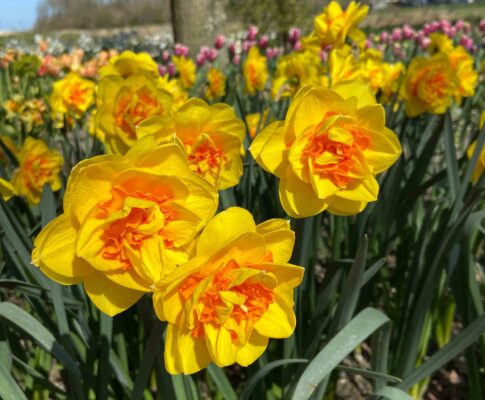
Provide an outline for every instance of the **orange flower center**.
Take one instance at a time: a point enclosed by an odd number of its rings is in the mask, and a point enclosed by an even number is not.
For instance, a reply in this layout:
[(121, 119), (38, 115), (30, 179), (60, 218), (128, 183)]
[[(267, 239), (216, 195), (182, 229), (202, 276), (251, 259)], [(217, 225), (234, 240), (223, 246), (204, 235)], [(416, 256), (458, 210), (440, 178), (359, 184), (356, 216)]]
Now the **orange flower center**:
[[(191, 331), (192, 336), (200, 338), (205, 336), (204, 324), (210, 324), (218, 326), (225, 325), (230, 331), (232, 340), (236, 342), (242, 331), (230, 328), (240, 328), (247, 333), (268, 309), (273, 300), (273, 290), (265, 286), (263, 281), (260, 277), (261, 272), (256, 270), (238, 285), (234, 284), (240, 273), (247, 273), (246, 268), (244, 272), (235, 260), (230, 260), (225, 267), (216, 273), (205, 291), (199, 298), (193, 309), (196, 315), (195, 327)], [(178, 291), (185, 301), (189, 301), (198, 285), (206, 277), (195, 275), (188, 278)]]
[(66, 101), (68, 104), (74, 107), (78, 107), (85, 103), (87, 99), (86, 98), (89, 94), (89, 88), (85, 87), (79, 83), (75, 83), (71, 85), (67, 94)]
[(57, 173), (58, 169), (57, 164), (48, 158), (40, 157), (37, 155), (30, 155), (22, 162), (21, 169), (23, 178), (23, 182), (26, 187), (30, 189), (42, 189), (45, 183), (51, 181), (54, 175)]
[[(98, 206), (97, 219), (109, 220), (109, 224), (105, 227), (101, 238), (104, 243), (102, 255), (105, 259), (120, 261), (122, 268), (126, 269), (132, 266), (128, 255), (130, 250), (140, 250), (145, 240), (154, 236), (163, 235), (163, 228), (174, 219), (174, 214), (165, 204), (170, 196), (155, 196), (143, 193), (128, 194), (121, 189), (112, 188), (112, 199), (102, 202)], [(166, 248), (172, 247), (173, 243), (165, 237), (164, 244)]]
[(116, 125), (124, 131), (130, 139), (136, 139), (136, 134), (135, 127), (144, 120), (151, 116), (159, 115), (161, 116), (165, 114), (164, 106), (157, 100), (157, 95), (145, 87), (136, 92), (126, 91), (120, 95), (116, 104), (114, 115)]
[(202, 135), (201, 139), (197, 141), (194, 145), (186, 144), (186, 148), (188, 153), (189, 168), (198, 174), (204, 176), (208, 175), (215, 181), (217, 180), (220, 174), (222, 164), (227, 162), (227, 158), (224, 154), (208, 136)]
[[(328, 178), (337, 186), (341, 188), (345, 188), (359, 172), (357, 165), (360, 161), (362, 151), (368, 147), (370, 142), (369, 136), (354, 126), (347, 126), (338, 122), (328, 124), (328, 117), (332, 117), (332, 113), (328, 113), (325, 119), (316, 127), (315, 132), (311, 137), (305, 149), (302, 153), (304, 160), (309, 160), (315, 173), (322, 177)], [(325, 124), (330, 126), (325, 128)]]

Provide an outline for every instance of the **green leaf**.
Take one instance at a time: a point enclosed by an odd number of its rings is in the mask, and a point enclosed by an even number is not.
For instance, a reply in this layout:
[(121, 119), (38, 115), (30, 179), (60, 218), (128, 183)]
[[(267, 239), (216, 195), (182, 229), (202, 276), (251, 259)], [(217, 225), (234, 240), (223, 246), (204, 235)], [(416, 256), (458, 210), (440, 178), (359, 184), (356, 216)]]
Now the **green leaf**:
[(395, 387), (388, 386), (381, 389), (377, 392), (376, 391), (375, 395), (380, 396), (386, 398), (390, 400), (412, 400), (412, 397), (404, 391), (400, 389)]
[(264, 378), (268, 374), (275, 368), (288, 365), (294, 363), (308, 363), (308, 359), (283, 359), (274, 361), (267, 364), (262, 368), (255, 374), (246, 382), (242, 391), (239, 396), (239, 400), (246, 400), (250, 399), (253, 392), (260, 380)]
[(45, 184), (43, 188), (42, 196), (40, 205), (41, 211), (41, 222), (43, 228), (52, 220), (57, 216), (56, 205), (56, 201), (50, 185)]
[(158, 321), (155, 321), (144, 353), (138, 369), (138, 373), (135, 380), (131, 400), (137, 400), (142, 399), (144, 390), (147, 384), (150, 372), (152, 369), (156, 354), (161, 351), (163, 324)]
[(365, 234), (359, 245), (356, 256), (353, 263), (343, 291), (342, 296), (334, 316), (334, 320), (330, 329), (330, 335), (332, 336), (350, 321), (355, 310), (360, 293), (360, 289), (363, 285), (363, 281), (366, 261), (368, 243), (368, 239)]
[(4, 400), (28, 400), (21, 388), (6, 369), (4, 365), (0, 362), (0, 398)]
[(237, 396), (223, 369), (214, 364), (210, 364), (207, 369), (211, 377), (214, 381), (220, 392), (225, 400), (236, 400)]
[(176, 397), (177, 399), (192, 400), (198, 400), (199, 398), (197, 388), (193, 380), (190, 375), (185, 375), (180, 374), (172, 376), (172, 380)]
[(445, 157), (447, 174), (449, 182), (451, 202), (453, 203), (457, 201), (461, 202), (462, 199), (458, 199), (458, 194), (460, 191), (460, 184), (458, 166), (457, 158), (451, 119), (449, 110), (445, 115), (444, 133), (445, 149)]
[(297, 384), (293, 396), (293, 400), (305, 400), (309, 398), (321, 382), (337, 367), (340, 362), (371, 334), (390, 320), (386, 315), (374, 308), (367, 308), (362, 311), (345, 326), (318, 354), (310, 363), (304, 371)]
[(400, 383), (401, 379), (397, 377), (384, 373), (366, 369), (351, 367), (344, 365), (339, 365), (335, 368), (353, 375), (358, 375), (375, 380), (381, 380), (396, 383)]
[(397, 386), (400, 388), (405, 390), (429, 376), (449, 361), (456, 357), (471, 345), (481, 334), (485, 332), (485, 315), (482, 315), (469, 325), (446, 345), (425, 362), (403, 379), (403, 381)]
[(377, 261), (365, 271), (363, 276), (362, 281), (361, 287), (363, 287), (379, 272), (381, 268), (387, 264), (388, 260), (384, 258)]
[(99, 362), (98, 385), (97, 399), (102, 400), (108, 398), (109, 370), (109, 363), (113, 324), (113, 318), (103, 313), (100, 313), (100, 357)]
[[(18, 328), (29, 336), (45, 350), (59, 360), (61, 364), (67, 368), (79, 382), (81, 379), (81, 373), (76, 363), (55, 338), (40, 322), (19, 307), (9, 302), (0, 302), (0, 318), (5, 320)], [(75, 384), (75, 381), (70, 384)]]

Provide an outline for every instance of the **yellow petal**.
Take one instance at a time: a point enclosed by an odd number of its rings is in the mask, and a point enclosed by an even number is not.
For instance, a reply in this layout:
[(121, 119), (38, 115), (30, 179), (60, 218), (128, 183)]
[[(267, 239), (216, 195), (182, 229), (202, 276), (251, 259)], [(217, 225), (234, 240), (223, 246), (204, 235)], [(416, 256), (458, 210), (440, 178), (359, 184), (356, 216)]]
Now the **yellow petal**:
[(281, 170), (284, 166), (286, 152), (287, 152), (286, 148), (284, 122), (282, 121), (277, 121), (270, 124), (259, 133), (253, 141), (249, 149), (256, 162), (265, 170), (278, 176), (281, 174)]
[(205, 333), (205, 340), (207, 348), (214, 362), (219, 366), (223, 367), (234, 364), (236, 361), (237, 349), (231, 338), (231, 334), (227, 329), (222, 326), (215, 326), (209, 323), (204, 325)]
[(263, 235), (265, 239), (266, 247), (271, 251), (274, 262), (279, 263), (285, 263), (289, 261), (291, 257), (293, 250), (295, 239), (295, 233), (288, 229), (281, 229), (271, 232), (269, 232)]
[(329, 200), (329, 205), (327, 209), (328, 212), (335, 215), (345, 216), (354, 215), (364, 210), (368, 203), (363, 201), (356, 201), (350, 200), (335, 196), (334, 196)]
[[(252, 215), (245, 209), (237, 207), (231, 207), (212, 218), (208, 223), (198, 239), (196, 251), (198, 255), (202, 254), (207, 255), (213, 254), (224, 246), (244, 233), (249, 232), (256, 232), (256, 226)], [(213, 242), (216, 237), (218, 242)]]
[(7, 201), (15, 194), (15, 190), (11, 183), (1, 178), (0, 179), (0, 194), (4, 201)]
[(167, 331), (164, 354), (165, 366), (169, 374), (192, 374), (199, 371), (207, 366), (211, 361), (204, 339), (194, 338), (188, 331), (182, 331), (177, 325), (169, 324)]
[(246, 345), (237, 352), (236, 362), (241, 366), (245, 367), (251, 364), (259, 358), (263, 354), (267, 347), (269, 341), (268, 337), (263, 336), (259, 334), (256, 330), (253, 330), (250, 335), (249, 339)]
[(294, 137), (298, 137), (306, 133), (307, 128), (317, 126), (322, 120), (326, 111), (328, 111), (334, 102), (342, 102), (342, 97), (335, 91), (316, 86), (308, 85), (299, 90), (293, 99), (287, 113), (286, 120), (287, 129), (293, 132)]
[(374, 176), (368, 174), (364, 179), (360, 180), (355, 180), (352, 182), (344, 189), (339, 190), (335, 195), (335, 197), (341, 198), (354, 201), (362, 202), (369, 202), (376, 201), (378, 197), (379, 189), (379, 185), (377, 181)]
[(376, 99), (371, 90), (369, 86), (360, 80), (355, 80), (357, 81), (342, 82), (333, 87), (334, 91), (339, 94), (345, 99), (353, 97), (357, 100), (357, 107), (360, 108), (367, 106), (376, 105)]
[(371, 140), (368, 148), (364, 151), (364, 155), (368, 163), (372, 168), (372, 173), (377, 174), (387, 169), (400, 157), (402, 150), (401, 145), (397, 136), (394, 132), (387, 128), (385, 128), (381, 131), (371, 131)]
[(33, 263), (41, 268), (49, 277), (49, 274), (55, 276), (54, 280), (59, 281), (57, 275), (68, 278), (78, 278), (90, 273), (93, 271), (90, 265), (83, 260), (77, 257), (75, 253), (75, 243), (77, 232), (74, 228), (68, 215), (62, 214), (53, 220), (46, 226), (42, 230), (34, 241)]
[(257, 268), (266, 272), (274, 275), (277, 279), (278, 285), (283, 284), (288, 288), (292, 289), (300, 284), (303, 278), (305, 272), (304, 268), (296, 265), (285, 263), (271, 263), (268, 262), (264, 263), (258, 263), (257, 265), (253, 265), (252, 268)]
[(117, 173), (126, 165), (118, 159), (106, 161), (100, 159), (98, 163), (92, 163), (84, 167), (81, 167), (77, 172), (76, 180), (70, 183), (71, 188), (69, 190), (70, 194), (69, 198), (72, 212), (79, 223), (82, 223), (87, 214), (91, 211), (94, 206), (100, 202), (111, 198), (111, 190), (112, 182)]
[(328, 206), (327, 200), (319, 199), (310, 185), (298, 179), (290, 169), (288, 169), (285, 177), (281, 179), (279, 187), (279, 193), (281, 204), (288, 215), (297, 218), (302, 218), (315, 215), (325, 210)]
[(91, 300), (101, 311), (110, 316), (113, 316), (124, 311), (130, 307), (142, 297), (144, 293), (139, 291), (132, 290), (118, 285), (110, 280), (102, 273), (92, 273), (94, 274), (87, 275), (84, 280), (84, 287)]
[(273, 303), (271, 303), (267, 310), (254, 325), (254, 329), (260, 334), (267, 337), (276, 338), (286, 338), (292, 335), (296, 324), (296, 320), (293, 309), (293, 298), (287, 299), (275, 292), (274, 295)]

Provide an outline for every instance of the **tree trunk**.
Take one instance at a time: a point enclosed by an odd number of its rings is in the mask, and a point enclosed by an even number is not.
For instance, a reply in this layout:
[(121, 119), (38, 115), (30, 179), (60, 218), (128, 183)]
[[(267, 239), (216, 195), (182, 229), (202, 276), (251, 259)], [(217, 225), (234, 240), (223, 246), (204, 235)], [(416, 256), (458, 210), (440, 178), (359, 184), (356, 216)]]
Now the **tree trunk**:
[(225, 12), (226, 0), (170, 0), (171, 8), (171, 16), (174, 39), (174, 42), (184, 44), (190, 47), (190, 55), (194, 56), (202, 45), (207, 45), (211, 46), (215, 36), (223, 31), (223, 24), (225, 20)]

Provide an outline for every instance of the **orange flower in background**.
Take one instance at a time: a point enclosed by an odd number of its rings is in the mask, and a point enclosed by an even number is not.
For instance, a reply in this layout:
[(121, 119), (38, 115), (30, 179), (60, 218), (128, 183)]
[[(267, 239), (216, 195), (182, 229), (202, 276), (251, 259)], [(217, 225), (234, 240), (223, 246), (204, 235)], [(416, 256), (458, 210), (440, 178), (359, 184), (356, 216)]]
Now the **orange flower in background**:
[(315, 215), (325, 210), (338, 215), (351, 215), (362, 211), (368, 202), (377, 201), (379, 188), (375, 175), (389, 168), (401, 154), (401, 147), (397, 136), (390, 130), (385, 127), (385, 113), (383, 107), (377, 103), (368, 86), (359, 81), (338, 85), (330, 89), (308, 86), (300, 90), (291, 103), (284, 121), (273, 122), (257, 135), (249, 149), (260, 166), (280, 179), (279, 194), (283, 208), (292, 217), (300, 218)]
[(269, 75), (267, 67), (267, 60), (265, 56), (261, 55), (258, 48), (254, 45), (249, 51), (245, 62), (243, 66), (243, 74), (245, 82), (245, 89), (247, 93), (253, 95), (260, 91), (264, 90)]
[(15, 190), (16, 195), (23, 196), (27, 199), (30, 204), (37, 204), (40, 202), (44, 185), (49, 184), (53, 192), (61, 189), (61, 184), (60, 173), (62, 169), (64, 161), (62, 156), (58, 151), (50, 149), (44, 141), (28, 137), (25, 141), (21, 149), (18, 157), (19, 161), (19, 166), (14, 173), (11, 182)]
[(192, 374), (204, 368), (211, 362), (222, 367), (237, 363), (246, 367), (263, 354), (268, 344), (268, 338), (285, 338), (292, 335), (296, 323), (293, 307), (293, 289), (301, 283), (304, 269), (288, 263), (294, 246), (294, 233), (290, 230), (288, 221), (275, 219), (256, 225), (251, 214), (243, 209), (234, 207), (220, 213), (210, 221), (197, 240), (194, 257), (187, 263), (181, 266), (168, 277), (157, 283), (153, 298), (153, 305), (159, 318), (168, 322), (165, 350), (165, 366), (171, 374)]
[(181, 84), (184, 89), (189, 89), (195, 84), (196, 78), (196, 66), (192, 59), (181, 56), (180, 57), (174, 56), (172, 59), (176, 67), (178, 73), (178, 77)]
[(412, 60), (405, 75), (401, 88), (401, 96), (405, 99), (406, 113), (409, 117), (415, 117), (423, 113), (427, 112), (435, 114), (444, 114), (450, 105), (459, 85), (456, 74), (454, 72), (448, 55), (444, 53), (436, 53), (429, 57), (417, 57)]
[(98, 99), (96, 118), (96, 125), (99, 132), (98, 137), (104, 137), (104, 141), (109, 151), (113, 153), (124, 154), (138, 139), (136, 128), (141, 122), (153, 116), (169, 116), (172, 111), (172, 95), (158, 87), (157, 82), (145, 74), (134, 74), (125, 79), (115, 75), (107, 76), (100, 81), (98, 89)]
[(212, 66), (207, 73), (207, 81), (208, 83), (206, 88), (205, 93), (206, 98), (210, 100), (214, 100), (219, 98), (225, 95), (225, 91), (226, 79), (223, 73), (218, 69)]
[(171, 272), (180, 264), (186, 262), (194, 238), (216, 211), (218, 197), (214, 188), (190, 170), (183, 150), (178, 144), (172, 143), (157, 145), (149, 138), (140, 141), (125, 155), (103, 155), (82, 161), (73, 170), (68, 182), (64, 199), (64, 213), (48, 224), (35, 239), (32, 257), (34, 263), (50, 278), (62, 284), (73, 284), (82, 282), (89, 297), (100, 310), (109, 315), (114, 315), (130, 307), (146, 292), (151, 291), (153, 284)]
[(331, 1), (321, 14), (314, 18), (314, 30), (310, 36), (308, 43), (322, 48), (329, 46), (338, 47), (344, 44), (347, 37), (353, 40), (359, 47), (363, 47), (365, 40), (365, 34), (357, 27), (368, 14), (369, 7), (352, 1), (344, 12), (337, 1)]
[(221, 103), (210, 105), (200, 99), (192, 98), (177, 110), (171, 118), (151, 118), (140, 124), (136, 134), (140, 137), (152, 135), (159, 141), (169, 140), (175, 136), (185, 147), (190, 167), (193, 171), (221, 190), (234, 186), (238, 183), (243, 173), (242, 157), (244, 153), (243, 142), (245, 135), (245, 124), (237, 117), (233, 108), (226, 104)]
[(50, 98), (50, 106), (52, 110), (53, 117), (57, 122), (59, 126), (63, 126), (65, 116), (70, 117), (81, 118), (87, 110), (93, 103), (94, 99), (94, 91), (95, 85), (93, 81), (81, 78), (77, 73), (69, 73), (62, 79), (55, 82), (54, 81), (52, 94)]

